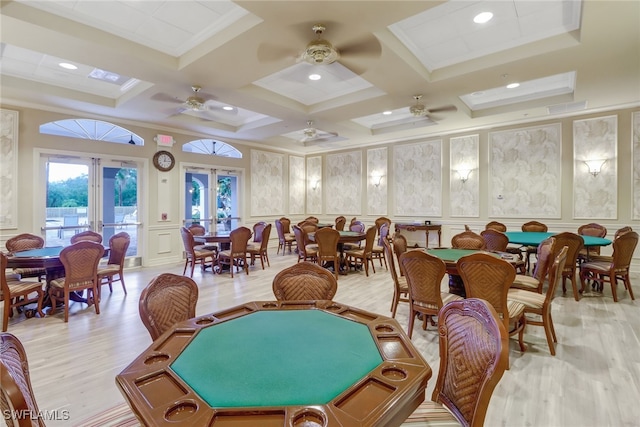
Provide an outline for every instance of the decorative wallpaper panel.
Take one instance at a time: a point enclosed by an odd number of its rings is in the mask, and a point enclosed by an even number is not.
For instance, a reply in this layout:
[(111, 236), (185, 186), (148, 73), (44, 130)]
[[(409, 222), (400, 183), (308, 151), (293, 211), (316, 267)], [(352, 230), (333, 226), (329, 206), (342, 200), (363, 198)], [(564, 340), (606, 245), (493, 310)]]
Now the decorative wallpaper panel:
[(291, 156), (289, 158), (289, 214), (305, 214), (305, 163), (303, 157)]
[(251, 216), (274, 215), (282, 215), (284, 212), (284, 155), (280, 154), (255, 150), (251, 150)]
[(386, 147), (382, 148), (371, 149), (367, 150), (367, 214), (372, 215), (387, 215), (387, 190), (388, 186), (387, 155), (388, 149)]
[(306, 214), (322, 214), (322, 157), (318, 156), (316, 157), (308, 157), (306, 163), (307, 166), (306, 171), (307, 175), (306, 179), (307, 183), (306, 190)]
[(538, 218), (561, 218), (561, 123), (542, 126), (489, 133), (489, 217)]
[(18, 111), (4, 109), (0, 109), (0, 202), (0, 229), (17, 228), (17, 208), (18, 204), (17, 193), (17, 184), (18, 128), (19, 124), (18, 119)]
[[(617, 219), (617, 116), (608, 116), (594, 119), (578, 120), (573, 122), (574, 177), (573, 184), (573, 215), (574, 219)], [(585, 160), (599, 160), (604, 161), (597, 176), (591, 174)]]
[(450, 140), (450, 215), (453, 217), (479, 217), (479, 174), (478, 170), (479, 164), (479, 134), (469, 136), (452, 138)]
[(632, 189), (633, 194), (632, 217), (633, 220), (640, 220), (640, 111), (633, 113), (632, 121), (633, 128), (632, 133), (633, 146), (632, 180), (633, 178)]
[(362, 210), (361, 208), (362, 192), (362, 155), (361, 151), (356, 151), (347, 153), (331, 154), (326, 156), (326, 177), (325, 182), (327, 187), (326, 200), (326, 213), (330, 214), (349, 215), (360, 215)]
[(442, 140), (395, 146), (393, 151), (394, 173), (394, 195), (395, 215), (402, 216), (442, 216)]

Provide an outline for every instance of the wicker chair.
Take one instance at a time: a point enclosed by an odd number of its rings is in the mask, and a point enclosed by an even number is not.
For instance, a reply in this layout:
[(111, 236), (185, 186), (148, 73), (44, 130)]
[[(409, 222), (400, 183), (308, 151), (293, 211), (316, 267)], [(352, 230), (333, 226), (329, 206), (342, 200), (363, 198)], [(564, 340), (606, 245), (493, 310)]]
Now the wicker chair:
[[(264, 262), (266, 261), (268, 266), (270, 266), (268, 255), (268, 246), (272, 224), (265, 224), (265, 226), (261, 227), (260, 234), (260, 241), (259, 245), (253, 244), (249, 244), (247, 247), (247, 251), (250, 256), (251, 260), (251, 265), (255, 265), (255, 258), (258, 257), (260, 258), (262, 268), (264, 271)], [(253, 228), (256, 230), (256, 227)]]
[[(591, 236), (596, 237), (605, 238), (607, 234), (607, 228), (599, 224), (595, 223), (590, 223), (582, 225), (578, 228), (577, 233), (582, 236)], [(578, 261), (580, 262), (589, 261), (592, 256), (600, 255), (600, 246), (594, 247), (586, 247), (581, 250), (578, 255)]]
[(107, 284), (111, 293), (112, 291), (112, 283), (120, 281), (124, 292), (127, 295), (123, 272), (126, 255), (130, 242), (130, 235), (125, 232), (121, 232), (112, 236), (109, 240), (109, 246), (110, 250), (107, 265), (103, 267), (99, 267), (97, 274), (100, 282), (99, 290), (99, 297), (101, 294), (101, 286)]
[(420, 250), (412, 250), (401, 255), (399, 259), (407, 280), (409, 292), (410, 312), (408, 330), (408, 335), (411, 339), (415, 317), (420, 313), (422, 314), (423, 324), (423, 330), (426, 330), (427, 324), (427, 319), (438, 315), (439, 310), (448, 302), (463, 299), (460, 296), (441, 291), (441, 284), (446, 272), (446, 265), (443, 260), (437, 257)]
[(352, 249), (345, 251), (345, 255), (347, 264), (349, 266), (353, 265), (355, 268), (359, 268), (359, 266), (364, 265), (365, 273), (368, 278), (369, 274), (369, 265), (370, 263), (374, 273), (375, 273), (375, 268), (372, 251), (377, 233), (376, 227), (372, 226), (367, 229), (364, 247)]
[(584, 293), (586, 286), (586, 280), (590, 280), (599, 291), (603, 290), (604, 283), (610, 283), (614, 301), (618, 302), (617, 289), (617, 280), (621, 280), (628, 291), (631, 299), (635, 299), (633, 293), (629, 273), (631, 261), (636, 247), (638, 243), (638, 233), (631, 231), (622, 234), (613, 241), (613, 250), (612, 261), (592, 261), (583, 263), (580, 267), (580, 272), (581, 288)]
[(459, 249), (477, 249), (479, 250), (485, 248), (485, 243), (484, 238), (480, 235), (472, 231), (464, 231), (464, 232), (457, 234), (452, 237), (451, 242), (452, 248)]
[(509, 340), (506, 330), (494, 308), (485, 301), (473, 298), (449, 303), (442, 308), (438, 315), (440, 364), (437, 381), (432, 396), (432, 401), (424, 401), (402, 425), (404, 427), (444, 426), (460, 425), (474, 427), (482, 427), (493, 391), (507, 368), (509, 355)]
[(292, 246), (295, 241), (295, 235), (285, 232), (285, 226), (281, 218), (275, 221), (276, 229), (278, 236), (278, 244), (277, 255), (282, 248), (282, 255), (285, 255), (285, 250), (288, 245), (289, 249), (289, 253), (292, 253)]
[[(39, 249), (43, 248), (45, 243), (43, 238), (39, 236), (27, 233), (23, 233), (8, 239), (5, 244), (7, 250), (11, 253), (34, 249)], [(46, 275), (46, 270), (43, 268), (17, 268), (12, 271), (22, 278), (36, 277), (41, 281)]]
[(336, 230), (330, 227), (326, 227), (317, 230), (315, 233), (315, 241), (318, 245), (317, 256), (317, 262), (320, 266), (326, 263), (333, 263), (334, 274), (337, 281), (341, 262), (340, 254), (338, 251), (338, 245), (340, 238), (340, 233)]
[[(594, 255), (590, 256), (590, 261), (605, 261), (612, 262), (613, 260), (612, 256), (608, 255)], [(633, 231), (631, 227), (630, 226), (626, 226), (616, 230), (616, 231), (614, 235), (614, 241), (620, 236), (628, 232)]]
[(70, 238), (70, 243), (73, 244), (80, 241), (90, 241), (98, 243), (102, 243), (104, 237), (100, 234), (90, 230), (87, 230), (74, 235)]
[(298, 226), (294, 224), (293, 230), (296, 241), (298, 253), (298, 262), (303, 261), (315, 261), (317, 258), (317, 253), (318, 247), (314, 244), (306, 244), (307, 239), (305, 231)]
[(215, 251), (196, 248), (194, 237), (186, 227), (181, 227), (181, 235), (185, 251), (185, 263), (183, 271), (183, 275), (185, 275), (188, 266), (191, 266), (189, 277), (193, 277), (193, 274), (196, 264), (200, 264), (202, 272), (208, 267), (213, 267), (216, 261), (217, 254)]
[[(484, 250), (494, 252), (509, 253), (508, 248), (509, 239), (504, 233), (493, 229), (485, 229), (480, 234), (483, 238), (485, 242)], [(509, 261), (519, 273), (524, 274), (526, 271), (526, 266), (524, 261), (521, 257)]]
[(230, 249), (219, 252), (218, 257), (218, 265), (216, 268), (219, 272), (222, 265), (229, 265), (231, 276), (233, 279), (233, 267), (235, 266), (237, 270), (244, 269), (246, 274), (249, 274), (247, 245), (252, 233), (250, 229), (241, 226), (231, 231), (230, 236), (231, 243), (230, 245)]
[(579, 301), (579, 296), (577, 284), (577, 275), (576, 275), (578, 256), (579, 252), (584, 248), (584, 240), (581, 235), (569, 232), (563, 232), (553, 236), (556, 240), (554, 257), (558, 255), (559, 251), (566, 245), (568, 248), (567, 261), (562, 272), (562, 285), (563, 293), (566, 293), (566, 281), (568, 278), (571, 282), (575, 301)]
[(50, 315), (54, 314), (57, 306), (57, 299), (60, 298), (64, 300), (64, 321), (68, 323), (69, 311), (69, 297), (71, 292), (88, 290), (87, 301), (89, 305), (94, 304), (96, 314), (100, 314), (99, 305), (99, 290), (100, 282), (97, 275), (98, 267), (100, 260), (104, 254), (105, 250), (101, 243), (90, 241), (80, 241), (72, 245), (63, 248), (60, 253), (60, 260), (64, 267), (65, 273), (65, 277), (50, 281), (49, 294), (51, 301), (51, 306)]
[(568, 248), (566, 245), (557, 255), (550, 269), (549, 278), (549, 285), (545, 295), (520, 289), (510, 289), (508, 293), (508, 299), (522, 303), (525, 307), (525, 315), (536, 315), (540, 319), (534, 319), (527, 317), (526, 323), (529, 325), (543, 326), (547, 340), (551, 355), (555, 355), (555, 344), (557, 339), (551, 315), (551, 303), (555, 295), (555, 292), (567, 259)]
[(515, 278), (515, 270), (509, 262), (487, 253), (480, 252), (461, 257), (457, 262), (457, 269), (463, 281), (467, 298), (478, 298), (483, 299), (490, 303), (502, 319), (509, 336), (518, 334), (519, 345), (522, 352), (526, 351), (523, 338), (526, 321), (524, 314), (524, 304), (508, 299), (508, 291)]
[[(349, 231), (361, 233), (364, 233), (366, 229), (364, 222), (359, 221), (354, 218), (350, 224)], [(348, 242), (343, 244), (343, 248), (346, 252), (346, 250), (356, 249), (361, 247), (361, 242), (355, 243), (348, 243)]]
[(405, 236), (401, 234), (396, 232), (393, 236), (392, 240), (393, 244), (394, 253), (398, 262), (399, 268), (400, 276), (404, 276), (404, 272), (399, 262), (399, 258), (402, 253), (407, 252), (408, 248), (408, 244)]
[(379, 259), (380, 263), (380, 266), (382, 266), (384, 260), (384, 265), (387, 270), (388, 268), (388, 264), (386, 258), (383, 244), (383, 240), (388, 240), (389, 231), (390, 223), (383, 222), (380, 226), (378, 233), (379, 237), (377, 241), (374, 245), (372, 249), (372, 259)]
[[(7, 427), (17, 426), (22, 427), (46, 426), (40, 414), (31, 383), (28, 361), (24, 347), (18, 338), (9, 333), (3, 332), (0, 336), (0, 384), (0, 409)], [(16, 418), (15, 414), (22, 414), (21, 418)]]
[(319, 219), (317, 217), (313, 216), (310, 216), (304, 219), (305, 222), (312, 222), (316, 224), (317, 224), (319, 223)]
[(507, 226), (504, 224), (500, 222), (496, 221), (491, 221), (485, 225), (485, 230), (489, 230), (490, 229), (505, 233), (507, 230)]
[[(193, 236), (204, 236), (206, 233), (206, 228), (200, 224), (192, 224), (186, 228), (190, 231)], [(218, 251), (218, 245), (207, 244), (203, 244), (201, 245), (196, 245), (193, 247), (197, 250), (201, 250)]]
[[(521, 231), (526, 232), (548, 232), (548, 226), (538, 221), (530, 221), (521, 225)], [(531, 255), (537, 254), (537, 248), (534, 246), (527, 246), (523, 248), (525, 255), (526, 268), (529, 272), (531, 268), (531, 260), (530, 262)]]
[(7, 331), (9, 318), (13, 313), (13, 308), (21, 307), (28, 304), (37, 303), (37, 311), (40, 317), (44, 317), (42, 309), (44, 294), (42, 283), (34, 281), (8, 280), (6, 273), (7, 265), (7, 257), (0, 251), (1, 266), (0, 275), (1, 286), (0, 287), (0, 298), (3, 302), (3, 308), (2, 331)]
[(346, 217), (342, 216), (338, 216), (335, 220), (335, 229), (339, 231), (343, 231), (346, 224)]
[(542, 292), (544, 283), (552, 261), (555, 250), (555, 245), (556, 241), (554, 237), (550, 237), (539, 244), (537, 250), (537, 262), (532, 276), (517, 274), (511, 287), (528, 291), (532, 291), (541, 294)]
[(394, 285), (394, 292), (390, 311), (392, 312), (392, 317), (395, 318), (396, 313), (399, 302), (409, 302), (409, 291), (407, 281), (405, 276), (400, 276), (396, 268), (395, 257), (393, 253), (392, 243), (386, 238), (383, 243), (387, 258), (389, 259), (389, 269)]
[(326, 269), (312, 262), (305, 261), (305, 262), (298, 263), (281, 271), (274, 277), (272, 284), (273, 292), (277, 300), (281, 301), (296, 300), (332, 300), (337, 291), (337, 281), (332, 273)]
[(152, 340), (155, 340), (176, 323), (195, 317), (195, 312), (199, 291), (195, 282), (187, 277), (169, 273), (163, 273), (152, 279), (141, 293), (139, 300), (139, 312), (141, 320), (148, 331)]

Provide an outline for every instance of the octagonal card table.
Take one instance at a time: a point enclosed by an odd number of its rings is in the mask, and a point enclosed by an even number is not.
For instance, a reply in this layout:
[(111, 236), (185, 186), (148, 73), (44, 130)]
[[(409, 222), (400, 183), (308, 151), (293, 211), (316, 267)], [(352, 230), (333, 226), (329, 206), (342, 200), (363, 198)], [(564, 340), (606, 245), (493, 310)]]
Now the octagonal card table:
[(399, 426), (424, 399), (426, 385), (432, 374), (430, 367), (394, 319), (330, 301), (270, 302), (249, 302), (220, 312), (194, 318), (176, 325), (160, 337), (116, 377), (116, 382), (135, 414), (144, 425), (163, 426), (343, 426)]

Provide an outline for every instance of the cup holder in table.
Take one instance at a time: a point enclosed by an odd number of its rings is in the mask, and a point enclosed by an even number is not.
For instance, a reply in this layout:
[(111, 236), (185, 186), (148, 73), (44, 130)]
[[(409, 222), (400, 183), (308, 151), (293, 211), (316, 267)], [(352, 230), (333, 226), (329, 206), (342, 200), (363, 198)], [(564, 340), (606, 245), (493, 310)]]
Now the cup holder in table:
[(318, 410), (311, 408), (305, 408), (295, 414), (292, 420), (292, 427), (327, 427), (327, 420), (325, 414)]
[(277, 303), (273, 302), (263, 303), (262, 306), (264, 308), (278, 308), (279, 305)]
[(197, 319), (195, 323), (198, 325), (207, 325), (215, 322), (215, 319), (211, 317), (204, 317)]
[(395, 328), (391, 325), (387, 324), (379, 324), (381, 325), (376, 325), (375, 328), (376, 332), (383, 333), (390, 333), (395, 332)]
[(146, 365), (150, 365), (158, 363), (165, 362), (170, 359), (170, 355), (163, 353), (157, 353), (159, 354), (154, 354), (149, 356), (144, 360), (144, 364)]
[(187, 401), (182, 401), (184, 402), (179, 402), (172, 406), (165, 412), (164, 419), (170, 422), (177, 422), (186, 420), (194, 415), (198, 410), (198, 406), (195, 402)]
[(383, 368), (381, 372), (384, 377), (388, 379), (398, 381), (405, 380), (408, 376), (406, 371), (400, 368), (395, 366), (390, 366), (392, 367), (387, 367)]
[(342, 309), (343, 307), (337, 304), (332, 304), (328, 306), (327, 305), (326, 310), (333, 311), (338, 311)]

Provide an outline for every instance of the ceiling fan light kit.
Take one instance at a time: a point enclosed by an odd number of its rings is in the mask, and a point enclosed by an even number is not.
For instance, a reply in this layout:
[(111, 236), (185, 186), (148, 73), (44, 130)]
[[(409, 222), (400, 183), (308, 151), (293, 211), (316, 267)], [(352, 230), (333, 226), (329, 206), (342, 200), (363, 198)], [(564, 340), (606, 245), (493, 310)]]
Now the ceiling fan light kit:
[(416, 100), (416, 104), (410, 106), (409, 110), (411, 114), (415, 117), (421, 117), (426, 115), (427, 111), (425, 105), (419, 102), (422, 97), (422, 95), (414, 95), (414, 99)]
[(339, 53), (330, 42), (321, 38), (321, 36), (325, 29), (324, 25), (320, 24), (313, 25), (313, 30), (318, 37), (317, 39), (308, 43), (302, 56), (302, 59), (306, 62), (316, 65), (323, 64), (330, 64), (336, 61), (339, 57)]

